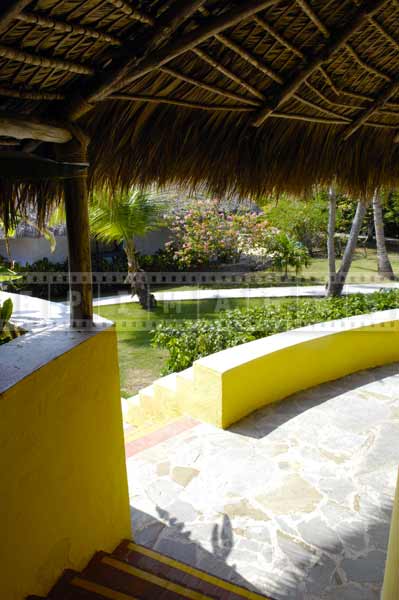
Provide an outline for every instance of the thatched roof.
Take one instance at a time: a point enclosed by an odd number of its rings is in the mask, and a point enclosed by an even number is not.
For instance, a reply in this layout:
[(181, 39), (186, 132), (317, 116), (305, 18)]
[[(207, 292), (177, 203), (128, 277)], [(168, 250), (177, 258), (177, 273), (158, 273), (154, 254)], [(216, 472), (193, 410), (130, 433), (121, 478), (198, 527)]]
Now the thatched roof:
[[(302, 191), (315, 183), (327, 184), (334, 178), (349, 191), (366, 194), (378, 185), (397, 186), (399, 175), (399, 2), (395, 0), (145, 0), (2, 0), (0, 11), (0, 84), (1, 114), (32, 115), (40, 122), (70, 129), (74, 122), (90, 135), (90, 175), (98, 182), (127, 185), (138, 183), (205, 183), (217, 193), (232, 192), (254, 196), (275, 190)], [(54, 155), (54, 144), (47, 142), (39, 144), (2, 136), (0, 146)]]

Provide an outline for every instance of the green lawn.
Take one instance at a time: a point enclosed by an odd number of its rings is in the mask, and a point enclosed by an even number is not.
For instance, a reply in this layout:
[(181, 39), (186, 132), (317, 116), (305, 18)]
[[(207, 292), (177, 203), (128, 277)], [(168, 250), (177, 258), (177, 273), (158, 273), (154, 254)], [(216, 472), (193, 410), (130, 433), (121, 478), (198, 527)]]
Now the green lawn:
[[(171, 319), (193, 319), (198, 317), (213, 318), (222, 310), (243, 307), (264, 305), (273, 301), (268, 299), (231, 299), (227, 300), (211, 300), (175, 302), (159, 302), (155, 312), (146, 312), (135, 303), (99, 307), (95, 309), (98, 314), (115, 322), (117, 327), (119, 360), (121, 383), (121, 392), (123, 396), (130, 396), (136, 393), (140, 389), (152, 383), (154, 379), (159, 378), (167, 356), (167, 351), (151, 347), (151, 337), (150, 332), (160, 320)], [(274, 300), (274, 302), (281, 302), (281, 300)]]
[[(382, 280), (378, 275), (376, 250), (372, 249), (357, 249), (348, 278), (348, 283), (371, 283)], [(305, 284), (309, 283), (309, 279), (313, 279), (320, 283), (325, 283), (328, 271), (328, 264), (327, 259), (313, 259), (310, 266), (303, 270), (302, 277), (306, 280)], [(390, 253), (389, 255), (394, 272), (399, 275), (399, 253)], [(339, 258), (336, 265), (339, 266)]]
[[(151, 347), (150, 332), (160, 320), (169, 319), (193, 319), (198, 317), (213, 318), (222, 310), (239, 307), (262, 305), (266, 302), (280, 302), (285, 300), (253, 299), (249, 300), (241, 299), (231, 299), (227, 300), (210, 300), (177, 302), (159, 302), (156, 311), (147, 313), (136, 304), (126, 304), (100, 307), (95, 310), (98, 314), (115, 322), (117, 327), (122, 396), (134, 395), (140, 389), (151, 384), (153, 380), (159, 377), (166, 359), (167, 351)], [(367, 249), (367, 256), (363, 250), (357, 250), (348, 281), (355, 283), (376, 281), (377, 273), (376, 251)], [(313, 284), (324, 284), (326, 280), (327, 268), (327, 259), (314, 259), (311, 264), (302, 274), (302, 280), (297, 282), (304, 285)], [(195, 289), (212, 286), (194, 286), (190, 285), (175, 287), (165, 284), (164, 288), (159, 285), (158, 290), (186, 290)], [(390, 257), (395, 271), (399, 274), (399, 254), (391, 254)], [(217, 283), (212, 287), (237, 287), (237, 285), (224, 283)], [(268, 285), (264, 283), (255, 284), (250, 283), (251, 287), (256, 287)], [(295, 279), (287, 284), (294, 285)], [(282, 285), (279, 281), (273, 285)]]
[[(324, 285), (327, 279), (328, 263), (326, 258), (312, 259), (311, 264), (301, 272), (297, 279), (293, 271), (289, 271), (289, 280), (285, 281), (280, 273), (277, 273), (270, 270), (253, 273), (248, 273), (249, 280), (248, 287), (268, 287), (272, 286), (301, 285)], [(382, 281), (382, 279), (378, 276), (376, 250), (372, 249), (357, 249), (348, 278), (348, 283), (372, 283), (376, 281)], [(243, 287), (243, 283), (219, 282), (214, 284), (184, 285), (175, 286), (168, 284), (161, 286), (154, 287), (154, 291), (166, 291), (171, 290), (178, 291), (183, 290), (213, 288), (230, 288)], [(399, 253), (391, 253), (389, 254), (394, 271), (399, 275)], [(339, 265), (339, 259), (337, 259), (337, 268)]]

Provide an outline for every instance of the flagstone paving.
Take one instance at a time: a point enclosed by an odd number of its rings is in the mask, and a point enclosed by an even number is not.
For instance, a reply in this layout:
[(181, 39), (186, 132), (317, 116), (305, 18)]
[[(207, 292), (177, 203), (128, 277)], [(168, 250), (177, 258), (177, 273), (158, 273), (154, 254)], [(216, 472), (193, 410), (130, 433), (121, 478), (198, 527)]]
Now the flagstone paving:
[(300, 393), (281, 403), (257, 412), (225, 431), (200, 423), (180, 428), (180, 433), (135, 453), (128, 461), (129, 482), (135, 540), (207, 571), (251, 587), (255, 590), (279, 600), (378, 600), (381, 591), (392, 506), (399, 462), (399, 363), (361, 373)]

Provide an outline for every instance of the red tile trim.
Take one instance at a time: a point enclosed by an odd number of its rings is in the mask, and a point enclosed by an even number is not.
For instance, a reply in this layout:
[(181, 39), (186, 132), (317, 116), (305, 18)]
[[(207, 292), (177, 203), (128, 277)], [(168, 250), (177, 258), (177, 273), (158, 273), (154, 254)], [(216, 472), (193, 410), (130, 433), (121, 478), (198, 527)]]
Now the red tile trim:
[(190, 417), (183, 417), (151, 433), (125, 444), (126, 458), (129, 458), (137, 454), (142, 451), (155, 446), (177, 435), (195, 427), (200, 424), (200, 422)]

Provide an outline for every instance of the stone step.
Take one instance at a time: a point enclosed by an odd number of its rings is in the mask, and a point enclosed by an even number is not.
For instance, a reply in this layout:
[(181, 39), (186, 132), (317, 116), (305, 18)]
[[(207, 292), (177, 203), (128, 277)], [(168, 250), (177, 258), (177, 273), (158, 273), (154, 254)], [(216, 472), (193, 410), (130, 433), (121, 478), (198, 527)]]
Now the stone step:
[(194, 392), (194, 369), (191, 367), (178, 373), (176, 377), (176, 390), (179, 400), (179, 404), (182, 415), (185, 411), (185, 408), (188, 404), (187, 400), (193, 396)]
[[(216, 600), (273, 600), (261, 595), (164, 555), (128, 540), (124, 540), (113, 553), (97, 552), (86, 567), (81, 573), (71, 570), (66, 570), (47, 596), (47, 600)], [(29, 600), (45, 600), (32, 595)]]
[[(142, 572), (151, 574), (160, 579), (170, 583), (170, 587), (176, 592), (181, 593), (184, 598), (196, 598), (224, 600), (268, 600), (263, 596), (181, 562), (148, 548), (126, 540), (112, 554), (121, 561)], [(117, 563), (113, 566), (118, 568)]]

